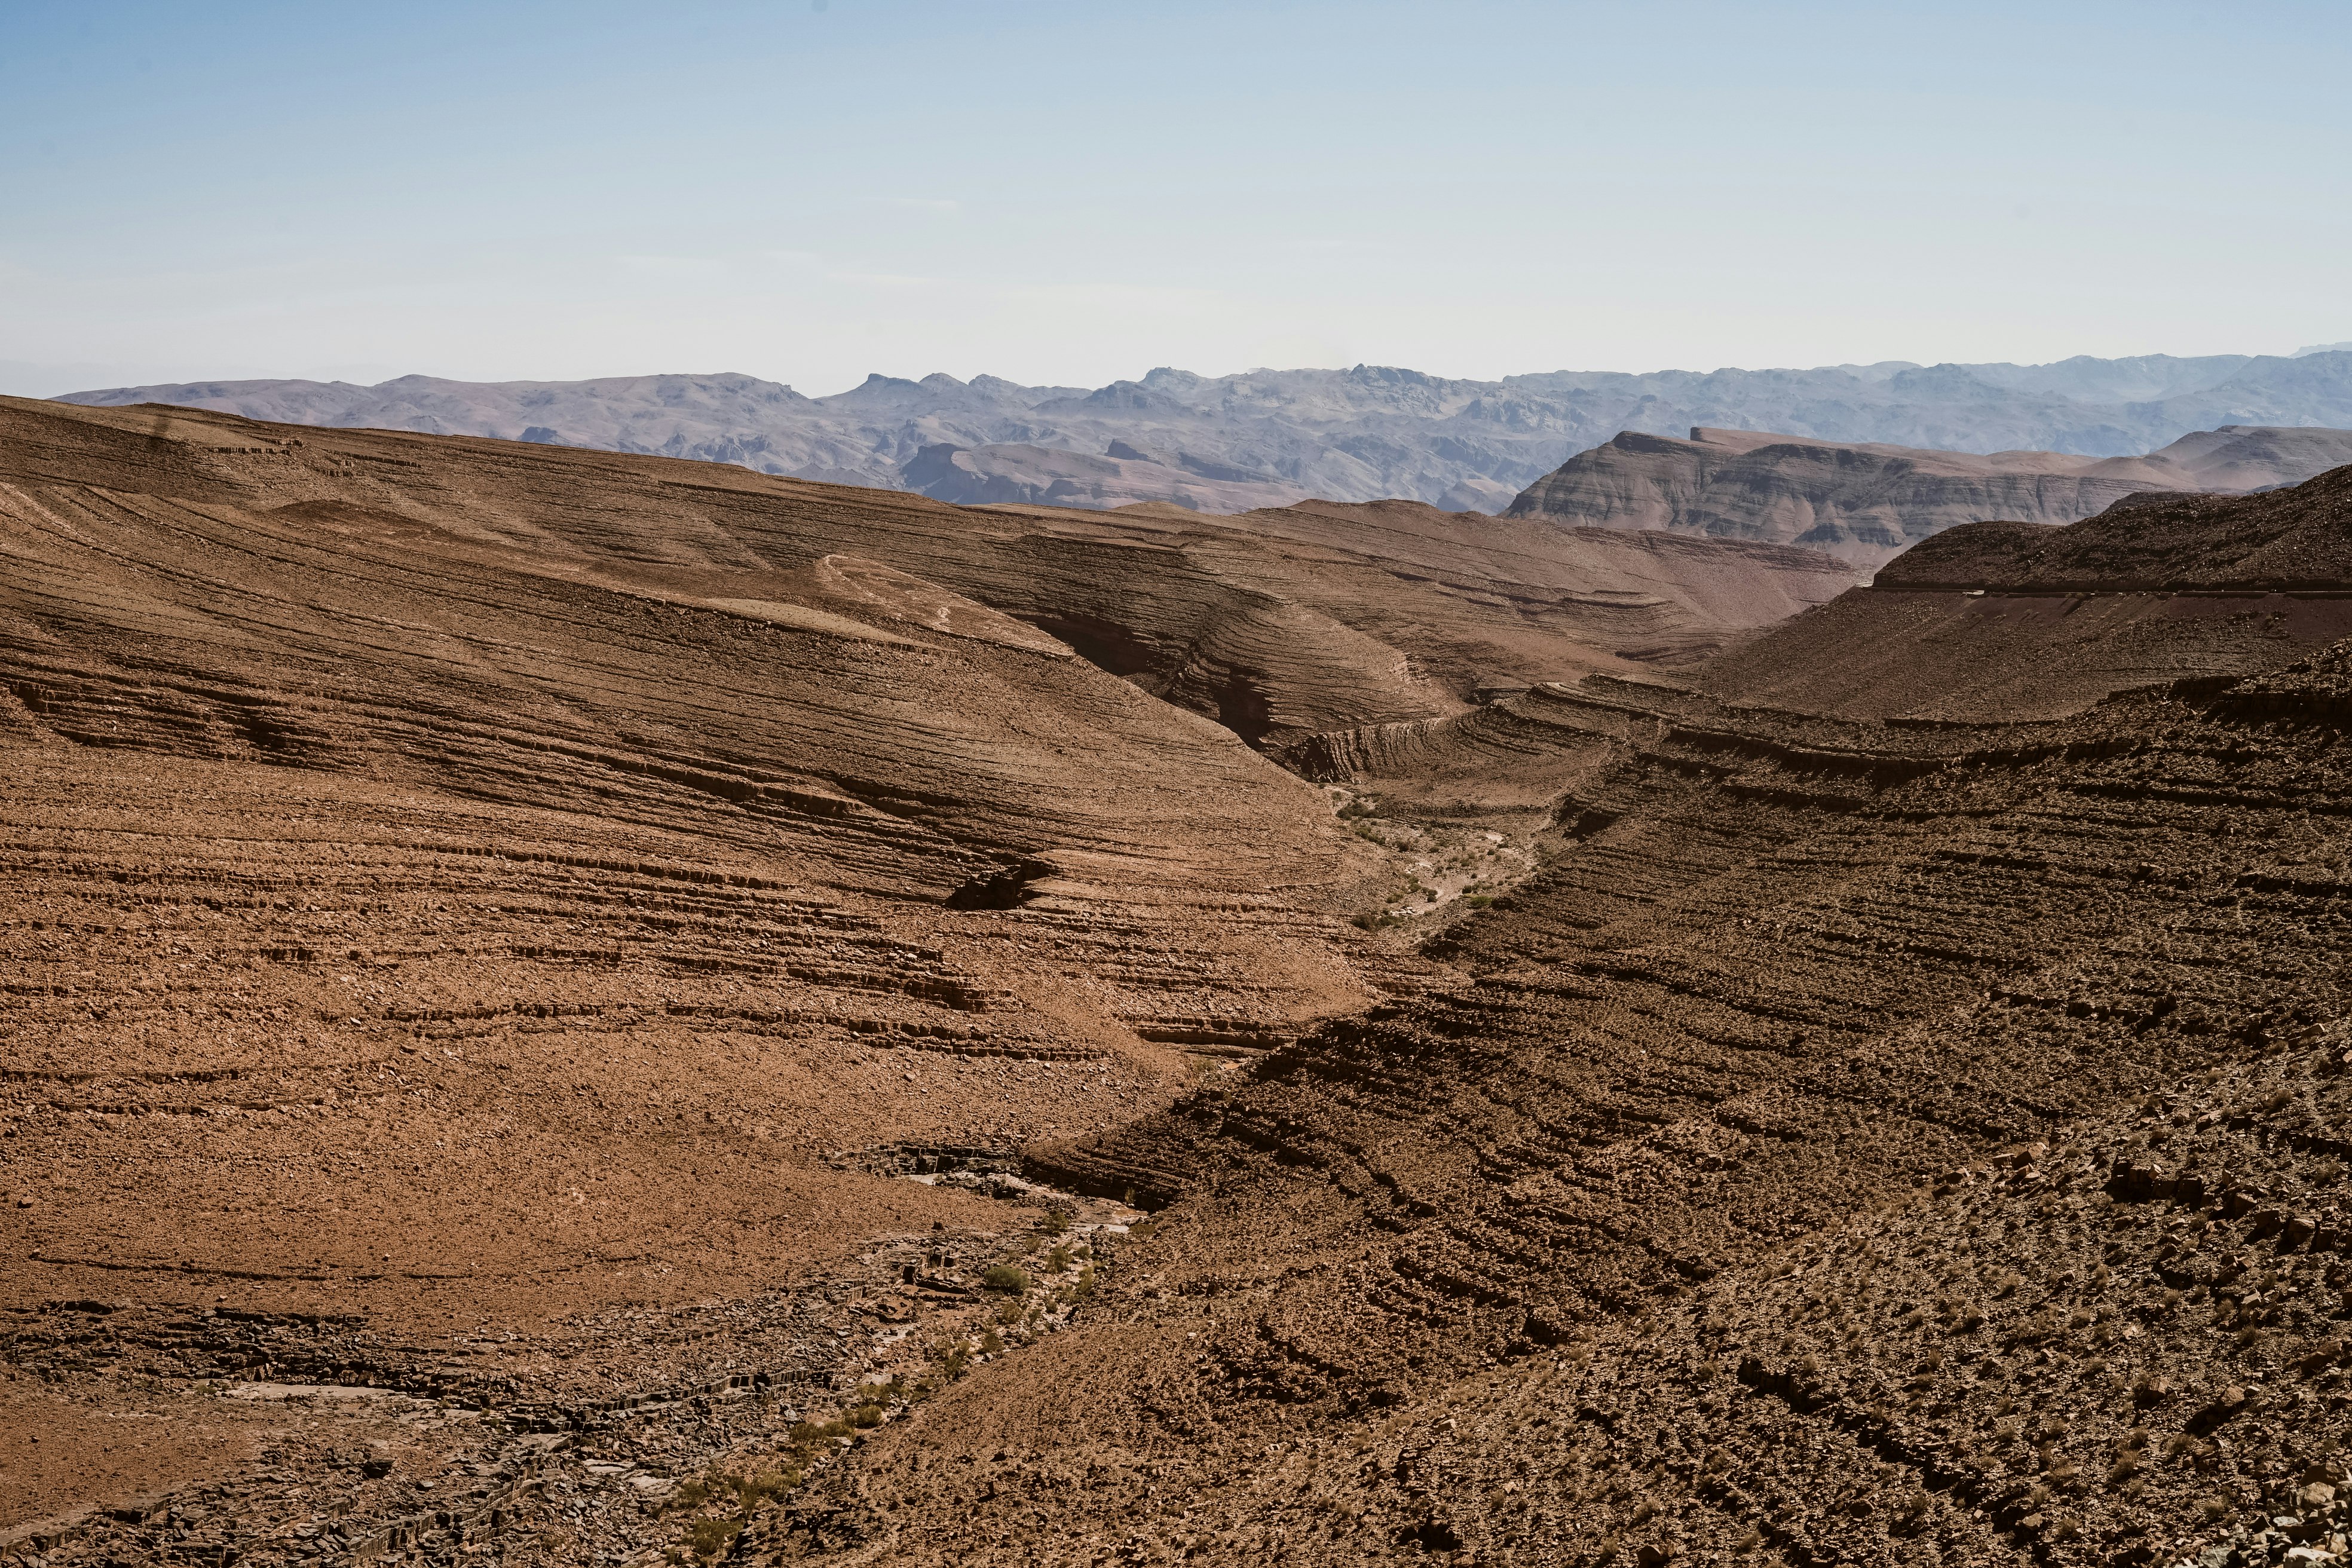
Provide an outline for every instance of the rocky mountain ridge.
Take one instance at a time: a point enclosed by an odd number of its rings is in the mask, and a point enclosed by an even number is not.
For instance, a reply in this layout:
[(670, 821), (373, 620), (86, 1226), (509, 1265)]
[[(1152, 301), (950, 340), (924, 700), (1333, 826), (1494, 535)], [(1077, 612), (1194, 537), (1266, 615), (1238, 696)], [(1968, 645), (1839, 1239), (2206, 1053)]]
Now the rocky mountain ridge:
[(2352, 426), (2352, 353), (2331, 349), (2293, 356), (2076, 358), (2044, 365), (1879, 363), (1796, 369), (1549, 373), (1479, 382), (1367, 364), (1342, 370), (1259, 370), (1213, 377), (1165, 367), (1099, 388), (1020, 384), (993, 376), (873, 377), (852, 390), (818, 398), (746, 374), (666, 374), (564, 382), (468, 383), (412, 374), (371, 386), (294, 380), (187, 383), (77, 392), (61, 400), (97, 406), (163, 402), (289, 423), (484, 436), (733, 463), (774, 474), (924, 492), (939, 499), (1102, 507), (1154, 500), (1226, 512), (1314, 497), (1341, 500), (1411, 498), (1452, 510), (1496, 510), (1570, 457), (1625, 431), (1679, 436), (1694, 426), (1772, 431), (1820, 440), (1982, 452), (2031, 448), (2093, 458), (2143, 453), (2191, 431), (2230, 424)]

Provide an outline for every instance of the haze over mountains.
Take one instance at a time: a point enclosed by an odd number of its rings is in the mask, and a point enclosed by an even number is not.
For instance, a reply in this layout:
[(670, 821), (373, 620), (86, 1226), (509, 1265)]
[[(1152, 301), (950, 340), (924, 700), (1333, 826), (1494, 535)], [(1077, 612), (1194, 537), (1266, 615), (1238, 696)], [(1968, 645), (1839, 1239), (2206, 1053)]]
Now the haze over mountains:
[(1024, 502), (1101, 508), (1154, 500), (1223, 513), (1304, 500), (1419, 500), (1451, 510), (1496, 510), (1570, 457), (1625, 431), (1682, 437), (1695, 426), (1975, 453), (2031, 449), (2095, 458), (2144, 454), (2189, 433), (2231, 424), (2352, 426), (2352, 352), (2333, 344), (2290, 356), (2078, 357), (2042, 365), (1871, 363), (1800, 369), (1549, 373), (1475, 382), (1365, 364), (1344, 370), (1260, 370), (1213, 378), (1167, 367), (1096, 389), (932, 374), (918, 382), (876, 375), (850, 391), (812, 399), (785, 385), (741, 374), (665, 374), (564, 383), (469, 383), (409, 375), (372, 386), (291, 380), (175, 384), (77, 392), (62, 401), (103, 405), (158, 401), (291, 423), (487, 436), (728, 462), (771, 473), (920, 492), (957, 502)]

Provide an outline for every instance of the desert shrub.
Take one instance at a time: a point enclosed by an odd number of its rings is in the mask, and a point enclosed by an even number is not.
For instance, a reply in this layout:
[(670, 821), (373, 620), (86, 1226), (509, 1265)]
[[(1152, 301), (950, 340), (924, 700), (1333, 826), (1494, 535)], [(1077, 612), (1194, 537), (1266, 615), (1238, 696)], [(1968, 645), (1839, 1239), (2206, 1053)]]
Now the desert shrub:
[(1066, 1233), (1072, 1224), (1072, 1215), (1060, 1209), (1053, 1209), (1040, 1224), (1039, 1228), (1047, 1236), (1057, 1237)]
[(741, 1529), (744, 1521), (740, 1518), (726, 1520), (706, 1518), (695, 1521), (691, 1539), (691, 1549), (696, 1558), (707, 1561), (715, 1558)]
[(1466, 906), (1475, 909), (1484, 909), (1491, 906), (1493, 902), (1492, 897), (1485, 894), (1468, 894), (1462, 900)]
[(885, 1413), (879, 1405), (870, 1404), (860, 1406), (850, 1414), (849, 1422), (854, 1428), (861, 1430), (870, 1429), (882, 1424), (885, 1418)]
[(1000, 1335), (992, 1329), (983, 1335), (980, 1342), (982, 1353), (992, 1354), (1001, 1353), (1004, 1348), (1004, 1342)]
[(1024, 1270), (1012, 1264), (998, 1264), (988, 1268), (982, 1277), (982, 1284), (988, 1289), (1009, 1292), (1025, 1292), (1030, 1287), (1030, 1278)]

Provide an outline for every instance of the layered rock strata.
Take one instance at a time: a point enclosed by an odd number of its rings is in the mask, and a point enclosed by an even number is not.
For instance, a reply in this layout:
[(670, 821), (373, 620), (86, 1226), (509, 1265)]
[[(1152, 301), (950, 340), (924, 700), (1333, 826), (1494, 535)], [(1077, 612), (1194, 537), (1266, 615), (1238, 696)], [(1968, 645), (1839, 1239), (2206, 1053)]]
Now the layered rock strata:
[[(2352, 773), (2339, 731), (2350, 644), (2265, 670), (2124, 692), (2042, 721), (1902, 723), (1723, 704), (1699, 693), (1599, 681), (1509, 701), (1513, 743), (1582, 759), (1542, 872), (1432, 950), (1476, 975), (1470, 987), (1344, 1021), (1152, 1119), (1031, 1159), (1035, 1171), (1094, 1190), (1122, 1183), (1164, 1210), (1072, 1330), (968, 1381), (872, 1444), (855, 1489), (756, 1521), (738, 1556), (1073, 1562), (1174, 1552), (1214, 1561), (1358, 1562), (1441, 1552), (1461, 1562), (2220, 1562), (2329, 1543), (2351, 1401), (2336, 1397), (2346, 1297), (2331, 1099), (2342, 1077)], [(2302, 497), (2343, 528), (2340, 491)]]
[(2236, 426), (2190, 435), (2143, 458), (2089, 458), (2053, 452), (2011, 451), (1983, 454), (1853, 443), (1696, 426), (1686, 440), (1628, 431), (1572, 458), (1514, 500), (1508, 516), (1553, 519), (1562, 524), (1659, 530), (1787, 543), (1824, 550), (1868, 571), (1947, 528), (1984, 520), (2060, 525), (2097, 514), (2131, 495), (2161, 490), (2250, 490), (2297, 483), (2352, 460), (2352, 432)]

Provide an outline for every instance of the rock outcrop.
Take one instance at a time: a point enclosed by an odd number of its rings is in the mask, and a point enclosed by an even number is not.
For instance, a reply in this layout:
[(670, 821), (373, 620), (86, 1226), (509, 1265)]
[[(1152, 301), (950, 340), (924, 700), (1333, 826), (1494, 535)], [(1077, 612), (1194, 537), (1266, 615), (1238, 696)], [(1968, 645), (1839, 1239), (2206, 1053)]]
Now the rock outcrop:
[[(167, 1559), (916, 1563), (1286, 1563), (2216, 1565), (2332, 1561), (2352, 1526), (2352, 1213), (2347, 1213), (2352, 661), (2352, 469), (2252, 497), (2186, 497), (2061, 528), (1955, 528), (1825, 604), (1764, 624), (1847, 573), (1788, 548), (1380, 507), (1296, 506), (1245, 516), (980, 507), (544, 445), (262, 426), (214, 414), (0, 405), (0, 943), (14, 960), (0, 996), (0, 1547), (55, 1567)], [(1738, 627), (1713, 658), (1626, 658), (1587, 635), (1636, 610), (1660, 628)], [(1396, 919), (1397, 855), (1460, 919)], [(1466, 864), (1527, 818), (1507, 884)], [(1580, 678), (1503, 679), (1553, 658)]]
[(2189, 435), (2145, 458), (2085, 459), (2052, 452), (1998, 452), (1988, 455), (1830, 442), (1737, 430), (1694, 427), (1686, 440), (1628, 432), (1574, 458), (1517, 498), (1509, 516), (1552, 519), (1568, 525), (1637, 528), (1791, 543), (1826, 551), (1865, 569), (1874, 568), (1922, 540), (1960, 523), (1996, 519), (2034, 524), (2062, 524), (2092, 516), (2135, 493), (2167, 490), (2249, 490), (2294, 483), (2352, 460), (2352, 430), (2230, 427)]
[[(1459, 1562), (2228, 1563), (2336, 1550), (2346, 1427), (2344, 1144), (2331, 1127), (2351, 1039), (2344, 980), (2347, 642), (2219, 679), (2128, 691), (2042, 721), (1895, 723), (1720, 702), (1697, 692), (1602, 679), (1509, 700), (1515, 746), (1582, 758), (1543, 872), (1432, 947), (1475, 983), (1340, 1023), (1151, 1119), (1031, 1156), (1032, 1171), (1088, 1188), (1124, 1183), (1160, 1209), (1150, 1239), (1123, 1247), (1099, 1304), (890, 1429), (802, 1510), (752, 1520), (739, 1561), (887, 1551), (893, 1562), (1087, 1562), (1118, 1552), (1339, 1563), (1443, 1552)], [(2269, 538), (2352, 533), (2352, 494), (2336, 479), (2227, 504), (2213, 522), (2258, 560)], [(1810, 616), (1773, 634), (1800, 659)], [(1052, 1537), (1015, 1536), (1043, 1509)]]
[(1729, 700), (1918, 723), (2042, 719), (2074, 712), (2123, 689), (2231, 679), (2290, 661), (2352, 632), (2352, 546), (2342, 522), (2352, 471), (2343, 468), (2295, 488), (2240, 498), (2159, 495), (2061, 530), (2000, 521), (1963, 525), (1937, 535), (1882, 569), (1870, 589), (1844, 595), (1776, 636), (1759, 639), (1696, 675), (1696, 684)]

